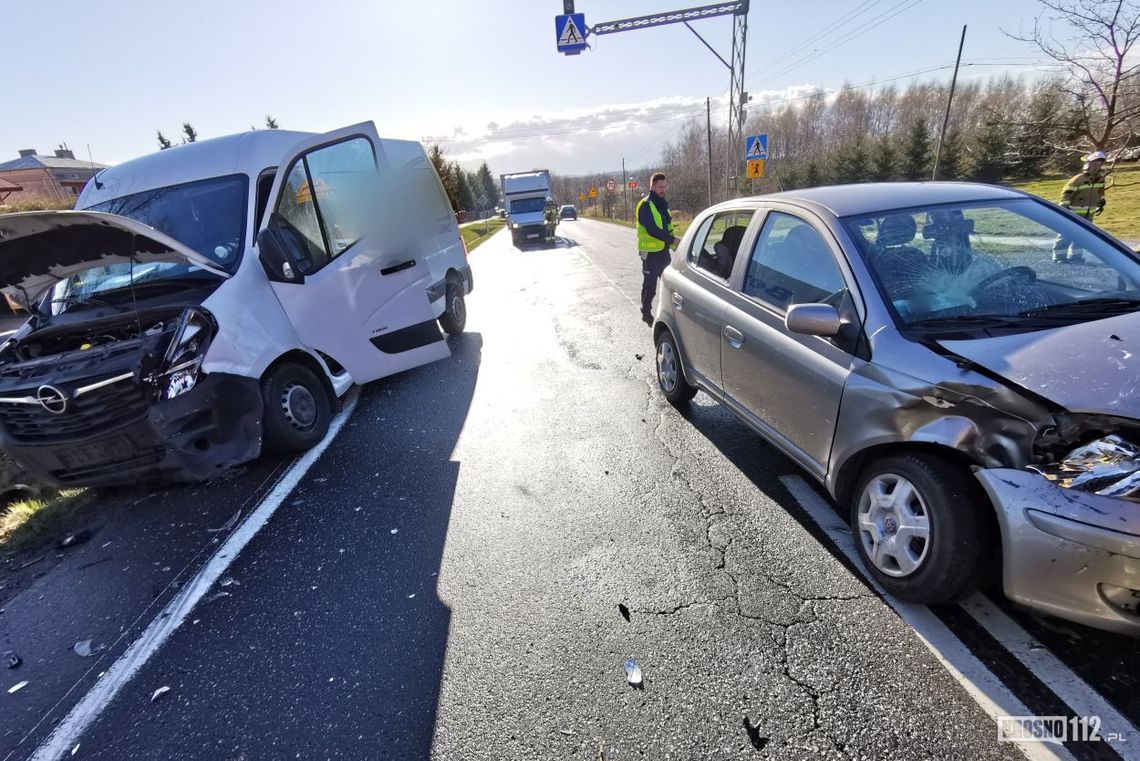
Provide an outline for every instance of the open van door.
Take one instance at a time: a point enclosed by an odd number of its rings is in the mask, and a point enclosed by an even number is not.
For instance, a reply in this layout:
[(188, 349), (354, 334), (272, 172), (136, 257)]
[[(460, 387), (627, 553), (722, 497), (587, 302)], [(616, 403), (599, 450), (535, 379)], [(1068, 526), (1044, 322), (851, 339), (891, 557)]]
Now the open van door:
[(389, 202), (400, 191), (391, 184), (382, 143), (373, 124), (367, 122), (306, 139), (293, 148), (281, 161), (258, 237), (258, 252), (278, 298), (302, 342), (343, 366), (355, 383), (363, 383), (447, 357), (450, 353), (436, 322), (428, 295), (431, 279), (424, 248), (425, 234), (396, 217), (399, 204)]

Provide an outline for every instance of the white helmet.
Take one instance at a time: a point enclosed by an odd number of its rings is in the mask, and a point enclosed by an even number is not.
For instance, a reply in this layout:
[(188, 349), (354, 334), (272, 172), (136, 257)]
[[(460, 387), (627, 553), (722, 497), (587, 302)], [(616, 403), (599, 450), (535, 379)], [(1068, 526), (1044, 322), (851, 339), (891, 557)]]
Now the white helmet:
[(1082, 161), (1088, 163), (1099, 160), (1102, 161), (1106, 161), (1107, 157), (1104, 151), (1098, 150), (1088, 154), (1088, 155), (1082, 157)]

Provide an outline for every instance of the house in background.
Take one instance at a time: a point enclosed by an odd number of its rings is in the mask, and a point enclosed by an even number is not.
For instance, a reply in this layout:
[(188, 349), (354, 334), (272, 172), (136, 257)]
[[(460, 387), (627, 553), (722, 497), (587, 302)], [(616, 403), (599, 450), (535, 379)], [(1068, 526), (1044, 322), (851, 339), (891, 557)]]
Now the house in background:
[(107, 165), (76, 159), (72, 151), (62, 145), (50, 156), (38, 155), (34, 149), (19, 150), (19, 158), (0, 163), (0, 204), (14, 204), (30, 201), (44, 201), (63, 204), (73, 201), (79, 194), (88, 180)]

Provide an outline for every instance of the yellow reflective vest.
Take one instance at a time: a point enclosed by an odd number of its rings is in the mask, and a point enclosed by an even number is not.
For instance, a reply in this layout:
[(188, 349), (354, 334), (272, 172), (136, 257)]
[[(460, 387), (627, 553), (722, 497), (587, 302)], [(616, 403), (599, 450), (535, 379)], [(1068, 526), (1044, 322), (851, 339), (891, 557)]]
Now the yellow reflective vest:
[(1105, 176), (1101, 173), (1093, 175), (1085, 170), (1072, 178), (1067, 182), (1062, 191), (1061, 205), (1082, 216), (1091, 217), (1098, 207), (1103, 204), (1105, 196)]
[(654, 221), (657, 227), (664, 229), (670, 236), (674, 236), (674, 224), (671, 218), (667, 229), (663, 223), (663, 218), (656, 205), (652, 202), (648, 194), (638, 202), (635, 211), (635, 218), (637, 222), (637, 239), (639, 252), (654, 252), (664, 250), (668, 247), (666, 243), (650, 235), (648, 231), (640, 222), (640, 212), (643, 204), (648, 203)]

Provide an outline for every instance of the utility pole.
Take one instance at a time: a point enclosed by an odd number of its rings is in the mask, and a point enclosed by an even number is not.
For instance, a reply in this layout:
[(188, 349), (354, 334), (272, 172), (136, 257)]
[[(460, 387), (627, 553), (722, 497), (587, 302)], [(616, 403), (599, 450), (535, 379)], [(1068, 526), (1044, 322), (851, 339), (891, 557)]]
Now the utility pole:
[(628, 186), (628, 181), (626, 173), (625, 160), (623, 156), (622, 161), (623, 204), (624, 206), (624, 219), (629, 220), (629, 213)]
[(708, 205), (712, 207), (713, 203), (712, 178), (713, 174), (712, 165), (712, 149), (711, 118), (711, 98), (707, 96), (706, 103), (707, 141), (707, 160), (708, 182)]
[(967, 26), (964, 25), (962, 31), (954, 70), (948, 96), (947, 103), (936, 152), (932, 175), (932, 180), (937, 180), (943, 145), (950, 115), (952, 102), (953, 98), (966, 34)]

